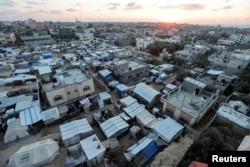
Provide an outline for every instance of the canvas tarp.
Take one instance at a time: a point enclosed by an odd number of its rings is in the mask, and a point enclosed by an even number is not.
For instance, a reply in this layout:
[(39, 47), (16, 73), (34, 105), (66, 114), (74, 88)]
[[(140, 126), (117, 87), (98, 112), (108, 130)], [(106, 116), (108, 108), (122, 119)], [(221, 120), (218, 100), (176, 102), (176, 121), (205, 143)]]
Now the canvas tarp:
[(105, 134), (106, 138), (116, 137), (123, 132), (127, 130), (128, 130), (129, 125), (119, 116), (114, 116), (116, 117), (113, 117), (100, 124), (100, 127), (104, 134)]
[(153, 88), (149, 86), (142, 82), (140, 83), (138, 83), (135, 87), (133, 91), (136, 94), (147, 102), (150, 103), (152, 103), (155, 98), (160, 95), (160, 92), (159, 92)]
[(8, 161), (7, 167), (32, 167), (44, 165), (44, 164), (52, 162), (54, 159), (59, 153), (59, 146), (57, 142), (51, 139), (47, 139), (45, 140), (39, 141), (31, 144), (29, 145), (23, 146), (15, 153), (9, 158), (9, 163)]
[(81, 139), (90, 136), (92, 133), (93, 135), (93, 130), (88, 121), (86, 118), (81, 119), (77, 120), (61, 125), (60, 126), (60, 130), (62, 137), (62, 139), (65, 145), (67, 146), (72, 145), (78, 143)]
[(22, 138), (30, 136), (29, 135), (28, 131), (28, 127), (24, 125), (24, 126), (21, 125), (20, 120), (21, 119), (16, 119), (14, 120), (8, 124), (8, 127), (4, 137), (4, 143), (8, 143)]
[(184, 126), (183, 126), (171, 118), (169, 117), (168, 117), (165, 119), (158, 122), (160, 123), (156, 124), (155, 123), (155, 127), (153, 127), (153, 131), (158, 135), (165, 141), (168, 143), (175, 139), (176, 138), (181, 134), (184, 129)]
[(82, 149), (87, 157), (87, 160), (90, 161), (94, 166), (97, 162), (98, 163), (102, 162), (104, 158), (104, 154), (106, 150), (105, 148), (99, 139), (96, 134), (94, 134), (80, 141), (80, 144)]

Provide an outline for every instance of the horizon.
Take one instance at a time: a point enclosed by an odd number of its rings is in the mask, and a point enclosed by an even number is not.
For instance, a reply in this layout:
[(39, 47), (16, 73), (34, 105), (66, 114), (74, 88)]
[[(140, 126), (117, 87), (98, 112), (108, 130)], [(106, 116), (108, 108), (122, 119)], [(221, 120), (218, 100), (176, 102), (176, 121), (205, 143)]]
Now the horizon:
[(103, 2), (104, 1), (91, 0), (93, 1), (81, 0), (62, 1), (56, 0), (35, 0), (31, 1), (27, 0), (3, 0), (0, 3), (0, 8), (1, 20), (6, 21), (15, 21), (22, 20), (24, 21), (31, 18), (37, 21), (68, 22), (74, 22), (76, 18), (81, 22), (139, 22), (168, 23), (187, 24), (210, 25), (225, 25), (236, 26), (234, 25), (250, 26), (250, 5), (247, 0), (203, 0), (202, 2), (199, 0), (191, 0), (187, 3), (185, 0), (165, 1), (158, 0), (154, 2), (150, 1), (136, 0), (132, 1), (128, 0), (121, 0), (118, 2), (108, 0)]

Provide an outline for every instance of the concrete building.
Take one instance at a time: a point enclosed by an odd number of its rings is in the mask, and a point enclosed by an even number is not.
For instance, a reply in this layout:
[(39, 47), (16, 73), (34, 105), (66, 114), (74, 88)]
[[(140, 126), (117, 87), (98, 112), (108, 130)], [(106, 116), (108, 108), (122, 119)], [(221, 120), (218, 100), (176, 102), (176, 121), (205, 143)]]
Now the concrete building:
[(223, 71), (213, 70), (208, 70), (208, 71), (204, 73), (197, 77), (197, 80), (207, 84), (211, 91), (212, 89), (216, 90), (219, 89), (220, 91), (220, 93), (224, 93), (224, 92), (228, 87), (230, 84), (234, 82), (235, 83), (237, 79), (237, 76), (233, 75), (225, 75)]
[(21, 36), (21, 40), (23, 41), (26, 46), (35, 45), (53, 44), (55, 42), (51, 37), (50, 35), (41, 33), (34, 32), (32, 36)]
[(208, 57), (209, 65), (210, 68), (223, 71), (227, 74), (240, 74), (246, 68), (250, 61), (250, 56), (248, 55), (235, 53), (229, 52), (222, 52), (220, 55), (214, 54)]
[(247, 116), (237, 111), (233, 108), (226, 104), (222, 106), (217, 110), (217, 115), (222, 118), (234, 124), (243, 128), (243, 129), (250, 130), (250, 117)]
[(112, 69), (111, 69), (114, 75), (115, 76), (117, 77), (119, 81), (126, 84), (127, 83), (135, 81), (139, 81), (140, 80), (144, 77), (148, 77), (149, 75), (149, 65), (141, 62), (133, 61), (122, 60), (120, 61), (116, 61), (112, 63)]
[(93, 33), (78, 33), (76, 34), (79, 38), (81, 42), (82, 41), (83, 44), (89, 44), (94, 41), (94, 37)]
[(50, 106), (54, 106), (65, 103), (69, 101), (77, 100), (78, 99), (92, 94), (95, 90), (93, 80), (86, 72), (78, 68), (70, 68), (64, 71), (57, 71), (57, 72), (54, 76), (54, 81), (58, 81), (56, 82), (44, 84), (42, 86), (44, 95), (46, 96), (46, 99)]
[(185, 77), (183, 84), (179, 88), (174, 91), (170, 92), (168, 95), (162, 96), (161, 101), (163, 103), (163, 107), (162, 111), (167, 112), (172, 115), (174, 119), (183, 121), (191, 126), (199, 122), (203, 118), (206, 113), (212, 106), (215, 102), (216, 102), (218, 93), (217, 91), (217, 95), (211, 93), (204, 90), (204, 89), (207, 85), (204, 83), (196, 80), (189, 77)]
[(144, 51), (149, 45), (154, 43), (155, 42), (153, 38), (149, 37), (140, 37), (136, 38), (136, 48), (142, 51)]
[(9, 44), (15, 44), (16, 40), (15, 34), (13, 33), (8, 33), (0, 32), (0, 44), (6, 45)]
[(37, 22), (37, 21), (30, 18), (28, 20), (28, 26), (32, 29), (40, 31), (45, 29), (45, 26), (43, 22)]
[(190, 61), (189, 62), (194, 60), (198, 55), (204, 55), (207, 50), (207, 46), (197, 45), (185, 45), (184, 49), (179, 51), (177, 51), (175, 52), (175, 56), (178, 60), (179, 59), (186, 61)]

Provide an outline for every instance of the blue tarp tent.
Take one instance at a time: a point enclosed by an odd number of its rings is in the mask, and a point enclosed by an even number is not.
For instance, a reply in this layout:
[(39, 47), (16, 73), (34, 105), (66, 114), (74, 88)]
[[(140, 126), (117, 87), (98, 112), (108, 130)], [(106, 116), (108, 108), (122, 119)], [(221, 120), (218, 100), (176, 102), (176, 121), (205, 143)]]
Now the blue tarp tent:
[(45, 52), (43, 55), (44, 60), (45, 59), (49, 59), (52, 58), (52, 54), (49, 52)]
[(149, 158), (152, 158), (158, 151), (158, 147), (155, 141), (152, 141), (149, 145), (142, 150), (142, 153)]
[(153, 139), (135, 158), (134, 161), (136, 165), (136, 166), (140, 167), (144, 167), (153, 157), (153, 156), (157, 154), (158, 150), (159, 150), (157, 145), (155, 141)]

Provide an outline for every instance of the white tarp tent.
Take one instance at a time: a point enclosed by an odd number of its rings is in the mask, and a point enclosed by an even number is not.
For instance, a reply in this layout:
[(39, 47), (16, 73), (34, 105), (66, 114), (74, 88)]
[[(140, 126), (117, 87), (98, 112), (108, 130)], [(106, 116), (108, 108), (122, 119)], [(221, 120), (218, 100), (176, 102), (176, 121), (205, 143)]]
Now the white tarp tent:
[(48, 124), (60, 118), (60, 116), (59, 111), (57, 107), (52, 107), (54, 108), (51, 108), (41, 112), (41, 116), (43, 121), (44, 121), (45, 124)]
[(145, 110), (146, 110), (144, 106), (144, 105), (137, 103), (139, 102), (135, 102), (133, 103), (127, 107), (123, 108), (123, 109), (127, 115), (128, 114), (131, 118), (133, 118), (139, 113)]
[(184, 126), (183, 126), (171, 118), (169, 117), (168, 117), (165, 119), (158, 122), (160, 123), (156, 123), (154, 127), (153, 126), (153, 131), (158, 135), (165, 141), (169, 143), (170, 142), (176, 138), (181, 134), (184, 129)]
[(29, 145), (23, 146), (15, 153), (9, 158), (9, 163), (8, 161), (7, 167), (34, 167), (44, 165), (44, 164), (52, 162), (57, 155), (59, 154), (59, 146), (57, 142), (49, 138), (44, 140), (33, 143)]
[(39, 105), (36, 105), (30, 108), (20, 112), (19, 115), (21, 121), (21, 125), (31, 125), (36, 123), (40, 121), (41, 119), (42, 121), (42, 118), (40, 112), (41, 111)]
[(141, 127), (144, 127), (151, 123), (152, 121), (156, 121), (156, 117), (150, 113), (146, 110), (143, 110), (145, 111), (139, 113), (135, 116), (138, 123)]
[(131, 96), (126, 96), (128, 97), (125, 97), (121, 99), (120, 100), (121, 103), (126, 106), (129, 106), (134, 103), (138, 101), (137, 100)]
[(117, 116), (113, 117), (100, 124), (100, 127), (104, 134), (105, 134), (106, 138), (116, 137), (120, 134), (126, 131), (126, 129), (127, 131), (129, 126), (120, 116)]
[(141, 82), (137, 84), (134, 89), (133, 92), (138, 96), (149, 104), (151, 105), (160, 99), (160, 95), (162, 95), (158, 91), (142, 82)]
[(102, 162), (104, 158), (104, 154), (106, 150), (105, 148), (99, 139), (96, 135), (97, 134), (94, 134), (80, 141), (80, 143), (81, 147), (85, 154), (87, 158), (87, 162), (88, 161), (93, 165), (97, 165), (95, 164), (100, 163)]
[(21, 125), (20, 120), (21, 119), (16, 119), (14, 120), (8, 124), (8, 127), (4, 137), (4, 143), (8, 143), (16, 140), (30, 136), (27, 130), (28, 130), (28, 127), (24, 125), (24, 126)]
[(82, 119), (77, 120), (61, 125), (60, 126), (60, 130), (62, 137), (63, 143), (67, 146), (72, 145), (78, 143), (81, 139), (90, 136), (92, 133), (93, 135), (93, 130), (88, 121), (86, 118), (84, 118)]

